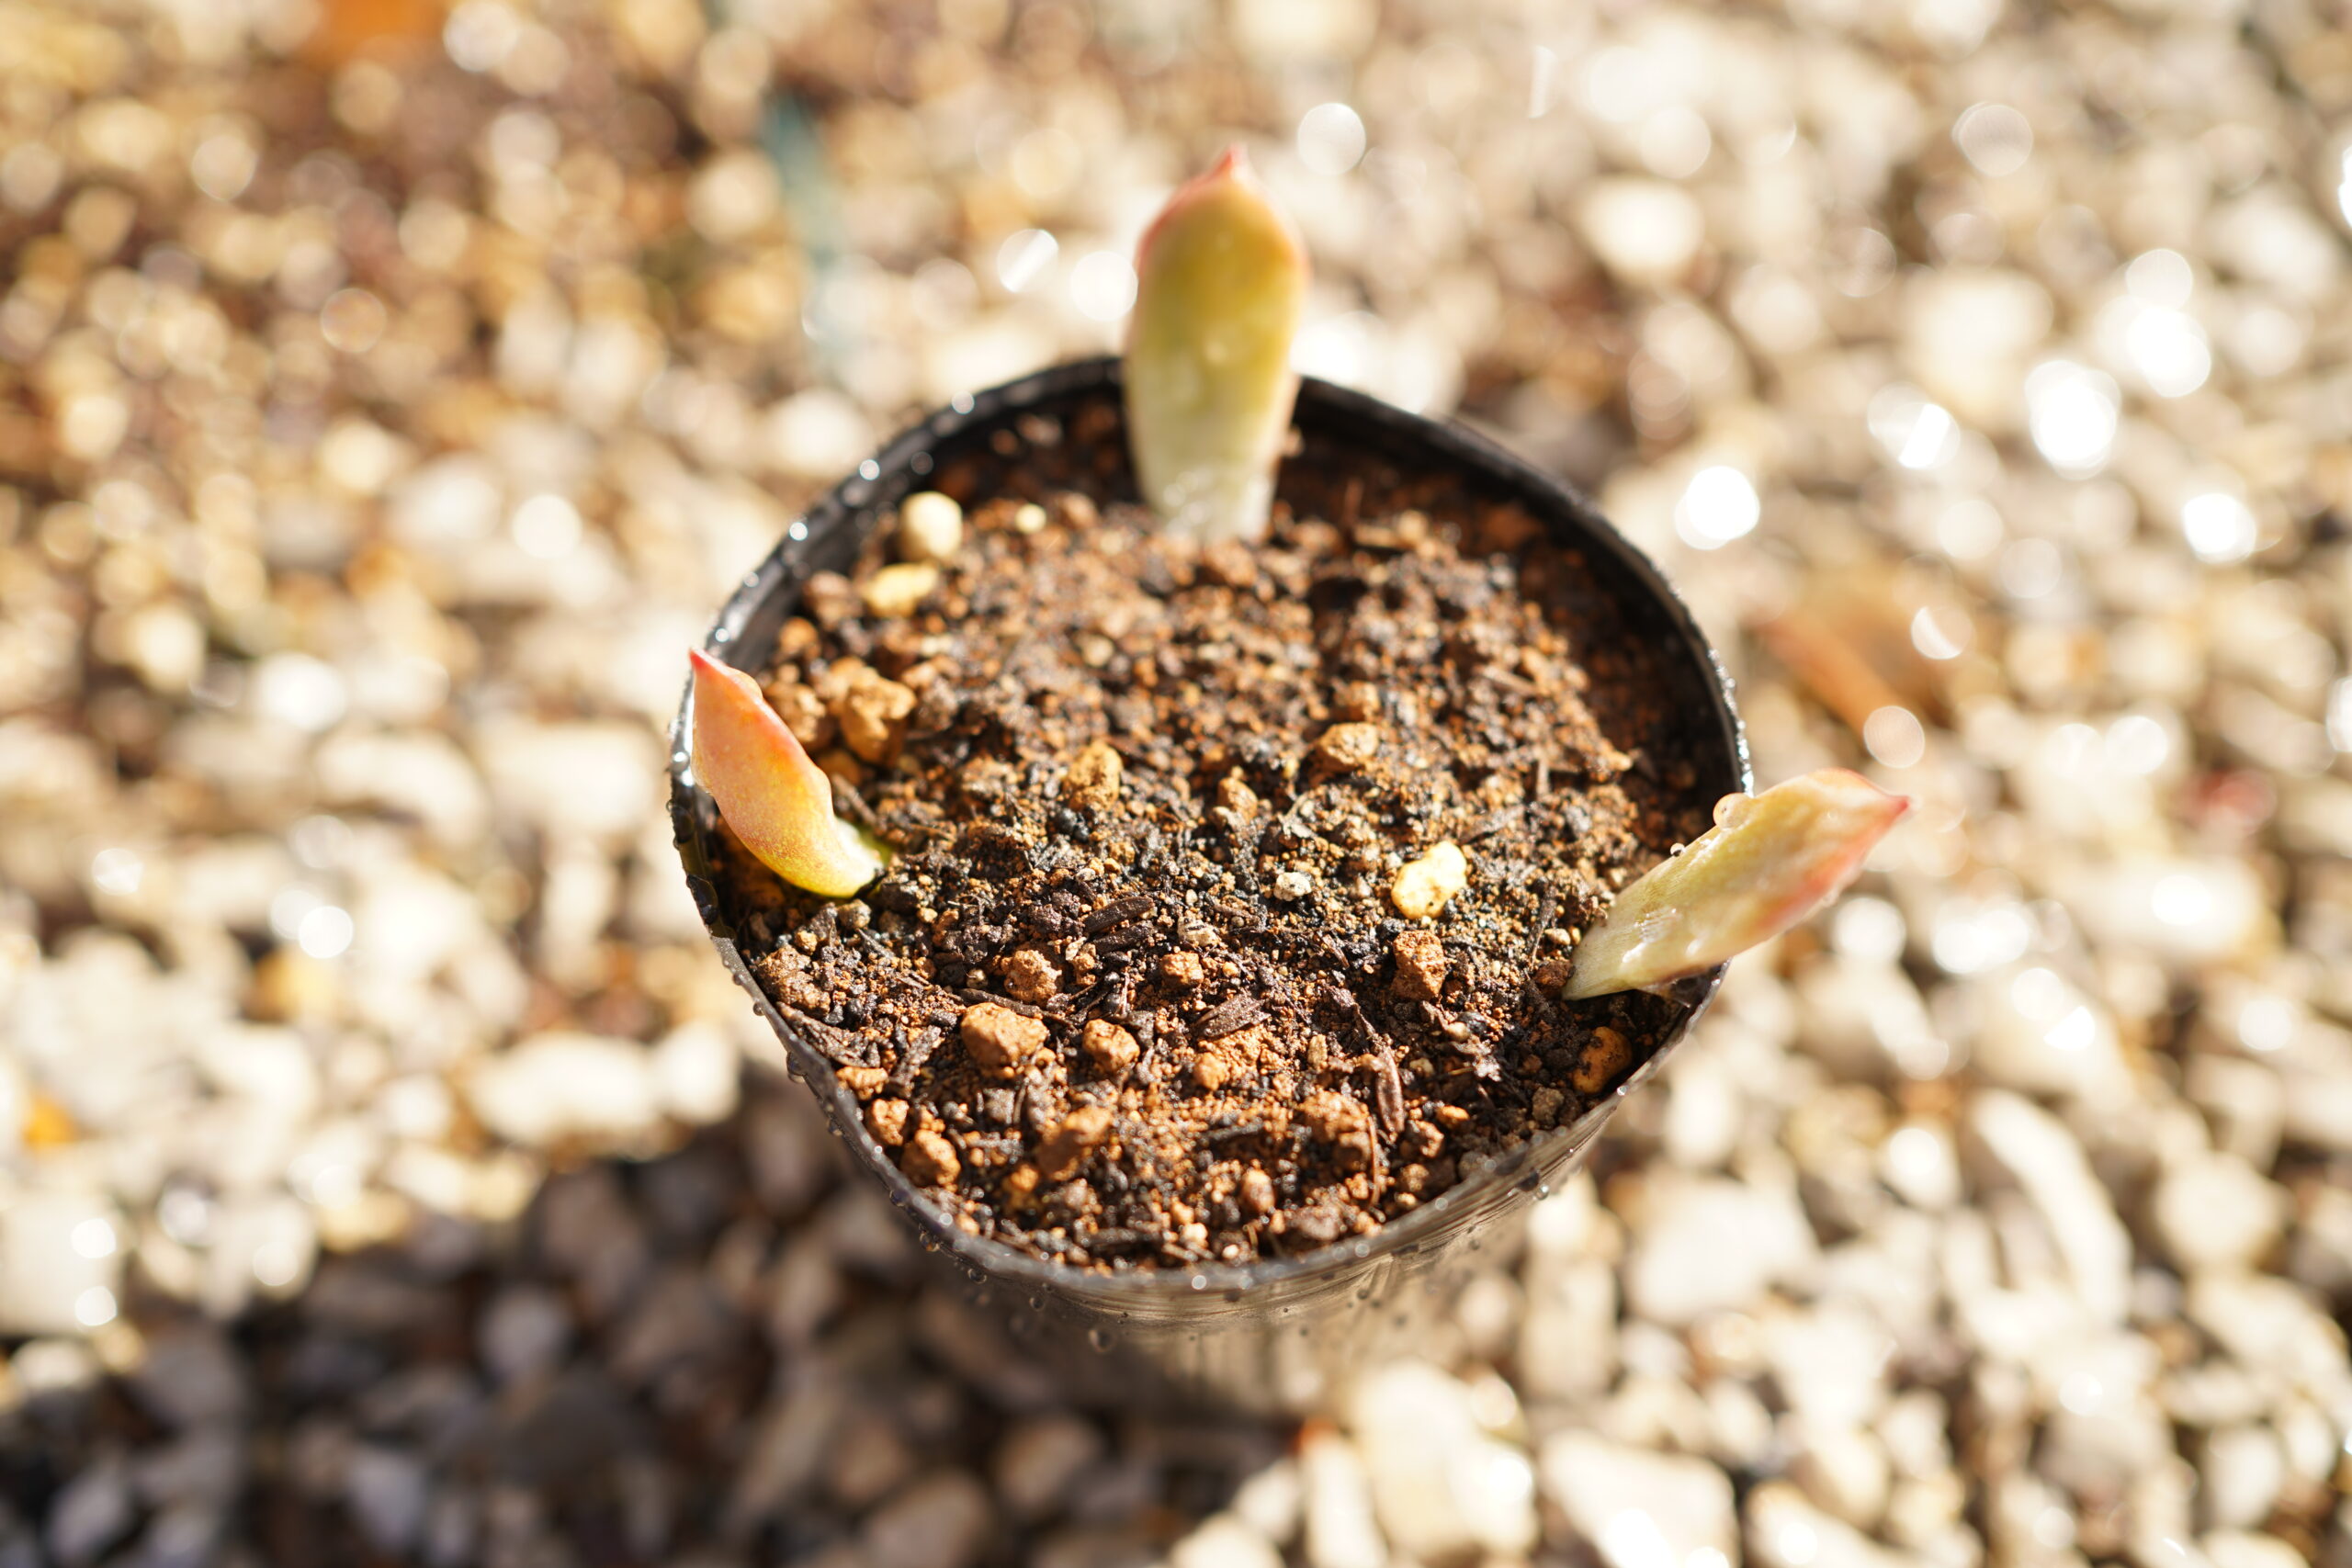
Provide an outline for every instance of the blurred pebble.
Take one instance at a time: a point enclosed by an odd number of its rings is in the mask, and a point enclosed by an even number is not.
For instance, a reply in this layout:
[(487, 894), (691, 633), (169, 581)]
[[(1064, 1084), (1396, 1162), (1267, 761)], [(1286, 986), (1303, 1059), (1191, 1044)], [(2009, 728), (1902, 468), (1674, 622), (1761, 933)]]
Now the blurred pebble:
[(1342, 1438), (1327, 1430), (1310, 1435), (1300, 1455), (1304, 1500), (1304, 1545), (1308, 1568), (1382, 1568), (1387, 1561), (1386, 1546), (1374, 1516), (1372, 1496), (1363, 1464)]
[(1280, 1568), (1283, 1559), (1277, 1548), (1247, 1521), (1230, 1514), (1213, 1515), (1174, 1545), (1167, 1558), (1171, 1568)]
[(1353, 1393), (1350, 1425), (1363, 1461), (1384, 1533), (1393, 1547), (1421, 1561), (1446, 1560), (1479, 1551), (1513, 1554), (1530, 1550), (1537, 1540), (1532, 1468), (1523, 1452), (1484, 1433), (1469, 1390), (1457, 1380), (1425, 1363), (1405, 1359), (1368, 1373)]
[(2193, 1158), (2163, 1175), (2153, 1196), (2151, 1211), (2156, 1230), (2169, 1254), (2184, 1270), (2245, 1268), (2255, 1263), (2277, 1238), (2287, 1213), (2284, 1196), (2241, 1157), (2216, 1152)]
[(962, 547), (964, 523), (962, 507), (952, 498), (933, 490), (911, 494), (900, 503), (897, 539), (900, 555), (906, 562), (944, 564), (952, 561)]
[(1629, 1304), (1646, 1317), (1668, 1324), (1687, 1324), (1711, 1312), (1744, 1303), (1773, 1282), (1791, 1277), (1812, 1261), (1815, 1250), (1811, 1231), (1792, 1194), (1731, 1181), (1683, 1178), (1671, 1179), (1647, 1197), (1648, 1215), (1639, 1225), (1624, 1279)]
[(529, 1146), (545, 1146), (568, 1137), (594, 1134), (620, 1140), (653, 1125), (661, 1105), (648, 1053), (628, 1040), (558, 1032), (531, 1037), (480, 1068), (467, 1088), (469, 1104), (486, 1126), (501, 1136)]
[(1738, 1549), (1731, 1483), (1719, 1469), (1704, 1461), (1613, 1445), (1588, 1434), (1571, 1432), (1551, 1438), (1542, 1450), (1541, 1472), (1546, 1494), (1562, 1510), (1577, 1538), (1611, 1568), (1641, 1568), (1657, 1562), (1737, 1561)]
[[(2347, 1562), (2352, 1284), (2352, 787), (2343, 379), (2342, 52), (2309, 8), (2041, 13), (1964, 1), (1718, 14), (1389, 17), (1365, 0), (1210, 7), (950, 5), (913, 33), (861, 8), (541, 6), (177, 7), (167, 28), (33, 0), (7, 62), (0, 353), (24, 390), (0, 425), (0, 1300), (6, 1457), (37, 1484), (0, 1523), (0, 1561), (166, 1564), (372, 1555), (422, 1562), (1270, 1563), (1602, 1561), (1612, 1568)], [(1115, 341), (1130, 239), (1199, 150), (1240, 136), (1310, 242), (1321, 282), (1301, 366), (1430, 414), (1461, 413), (1587, 484), (1668, 569), (1736, 672), (1760, 779), (1834, 762), (1876, 770), (1923, 805), (1839, 914), (1736, 967), (1701, 1032), (1530, 1216), (1527, 1247), (1325, 1423), (1204, 1439), (1134, 1409), (1091, 1416), (1006, 1336), (921, 1284), (921, 1253), (879, 1193), (844, 1170), (804, 1092), (745, 1070), (773, 1047), (708, 952), (662, 820), (662, 739), (688, 645), (808, 501), (933, 403)], [(953, 500), (908, 498), (876, 613), (918, 615), (965, 523)]]
[(965, 1472), (952, 1472), (927, 1477), (883, 1505), (865, 1521), (859, 1537), (860, 1556), (874, 1568), (964, 1568), (977, 1559), (989, 1530), (991, 1508), (988, 1494), (977, 1480)]
[(61, 1563), (78, 1564), (91, 1561), (130, 1529), (136, 1517), (129, 1479), (119, 1458), (89, 1464), (62, 1488), (50, 1507), (43, 1536), (49, 1551)]
[(1092, 1425), (1073, 1416), (1057, 1414), (1025, 1420), (1014, 1426), (1001, 1441), (990, 1470), (1000, 1496), (1016, 1517), (1034, 1518), (1052, 1512), (1066, 1501), (1072, 1484), (1102, 1456), (1104, 1444)]

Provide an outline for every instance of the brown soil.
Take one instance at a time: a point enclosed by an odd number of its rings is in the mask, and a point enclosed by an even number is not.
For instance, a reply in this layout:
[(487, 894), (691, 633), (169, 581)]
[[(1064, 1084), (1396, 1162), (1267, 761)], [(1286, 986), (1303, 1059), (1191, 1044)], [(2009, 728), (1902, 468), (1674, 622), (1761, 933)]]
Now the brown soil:
[[(911, 615), (870, 615), (859, 587), (888, 557), (879, 528), (856, 578), (814, 577), (770, 665), (771, 700), (839, 781), (842, 808), (899, 849), (889, 873), (861, 899), (834, 906), (786, 887), (730, 842), (721, 888), (764, 986), (864, 1104), (867, 1131), (967, 1229), (1076, 1266), (1141, 1268), (1295, 1254), (1374, 1229), (1454, 1183), (1465, 1165), (1575, 1118), (1653, 1051), (1681, 1010), (1648, 995), (1566, 1003), (1543, 988), (1613, 891), (1707, 826), (1705, 705), (1577, 554), (1553, 547), (1526, 515), (1442, 478), (1390, 473), (1312, 441), (1285, 463), (1275, 534), (1265, 547), (1197, 549), (1155, 538), (1133, 497), (1116, 408), (1095, 404), (1061, 422), (1035, 415), (933, 478), (968, 509), (961, 555)], [(1461, 851), (1468, 884), (1432, 917), (1405, 919), (1423, 875), (1398, 872), (1444, 844)]]

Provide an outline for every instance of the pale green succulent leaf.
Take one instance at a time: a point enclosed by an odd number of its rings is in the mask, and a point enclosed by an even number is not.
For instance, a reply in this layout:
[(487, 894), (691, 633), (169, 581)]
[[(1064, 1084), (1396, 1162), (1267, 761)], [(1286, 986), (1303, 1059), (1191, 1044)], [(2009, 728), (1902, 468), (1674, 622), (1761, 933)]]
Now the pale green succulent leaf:
[(1908, 799), (1882, 790), (1857, 773), (1830, 768), (1791, 780), (1758, 795), (1728, 795), (1715, 807), (1715, 826), (1621, 892), (1600, 922), (1579, 942), (1564, 994), (1582, 998), (1634, 988), (1655, 990), (1713, 966), (1790, 929), (1836, 896), (1858, 874), (1868, 853), (1912, 806)]
[(1170, 533), (1202, 539), (1261, 539), (1267, 529), (1276, 467), (1286, 437), (1297, 382), (1290, 362), (1309, 276), (1304, 246), (1235, 147), (1207, 173), (1180, 187), (1148, 231), (1137, 252), (1137, 292), (1125, 359), (1125, 390), (1130, 446), (1142, 493)]
[(690, 652), (694, 674), (692, 765), (695, 779), (711, 795), (724, 821), (753, 856), (789, 883), (828, 898), (849, 898), (880, 875), (891, 855), (886, 845), (834, 816), (831, 781), (770, 705), (752, 679), (696, 649)]

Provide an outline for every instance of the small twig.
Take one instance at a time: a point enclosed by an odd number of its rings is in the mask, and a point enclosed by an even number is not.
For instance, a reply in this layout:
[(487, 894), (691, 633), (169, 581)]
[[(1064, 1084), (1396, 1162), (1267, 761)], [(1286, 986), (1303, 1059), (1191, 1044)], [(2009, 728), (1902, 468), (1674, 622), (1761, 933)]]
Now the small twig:
[(1509, 828), (1524, 813), (1524, 803), (1499, 809), (1490, 814), (1466, 835), (1466, 841), (1476, 842)]
[(1096, 937), (1124, 925), (1150, 911), (1154, 901), (1149, 895), (1132, 895), (1114, 901), (1084, 916), (1080, 921), (1080, 931), (1086, 937)]
[(1092, 1009), (1110, 994), (1115, 982), (1112, 977), (1106, 976), (1081, 991), (1067, 997), (1057, 997), (1049, 1007), (1051, 1010), (1068, 1018), (1073, 1022), (1082, 1022)]
[(1195, 1023), (1193, 1036), (1199, 1040), (1213, 1041), (1237, 1032), (1259, 1021), (1264, 1011), (1264, 1002), (1253, 994), (1233, 998), (1215, 1007)]
[(841, 1066), (871, 1066), (871, 1049), (854, 1033), (829, 1023), (788, 1004), (777, 1003), (778, 1010), (811, 1035), (820, 1051), (828, 1059)]
[(1537, 915), (1529, 937), (1523, 964), (1532, 967), (1535, 961), (1544, 932), (1550, 929), (1557, 910), (1558, 899), (1555, 886), (1547, 880), (1543, 886), (1539, 900)]
[(852, 784), (836, 776), (831, 780), (836, 804), (846, 807), (848, 814), (869, 831), (880, 835), (883, 826), (879, 818)]
[(1351, 991), (1337, 985), (1328, 986), (1325, 999), (1345, 1010), (1372, 1049), (1374, 1087), (1374, 1105), (1383, 1127), (1392, 1135), (1403, 1130), (1406, 1121), (1401, 1077), (1391, 1042), (1370, 1021)]
[(1555, 1009), (1551, 998), (1536, 982), (1532, 973), (1522, 973), (1521, 981), (1523, 991), (1547, 1024), (1555, 1019)]
[(1295, 823), (1294, 818), (1302, 812), (1316, 794), (1327, 786), (1327, 783), (1314, 784), (1299, 794), (1285, 812), (1279, 825), (1283, 834), (1296, 839), (1309, 839), (1321, 837), (1311, 829)]
[(974, 1003), (992, 1003), (1030, 1019), (1042, 1020), (1048, 1016), (1044, 1009), (1009, 997), (975, 987), (964, 987), (959, 994)]
[(1375, 1108), (1384, 1128), (1393, 1136), (1407, 1125), (1401, 1078), (1393, 1050), (1387, 1041), (1375, 1033)]
[(1202, 1134), (1202, 1141), (1214, 1146), (1242, 1138), (1262, 1135), (1266, 1130), (1261, 1121), (1238, 1121), (1210, 1128)]
[(909, 1037), (900, 1051), (899, 1061), (887, 1082), (893, 1095), (904, 1097), (912, 1089), (916, 1077), (944, 1037), (938, 1030), (927, 1029)]
[(1243, 905), (1211, 897), (1205, 902), (1208, 911), (1223, 922), (1226, 930), (1241, 935), (1262, 936), (1268, 930), (1268, 914), (1263, 901), (1251, 905)]

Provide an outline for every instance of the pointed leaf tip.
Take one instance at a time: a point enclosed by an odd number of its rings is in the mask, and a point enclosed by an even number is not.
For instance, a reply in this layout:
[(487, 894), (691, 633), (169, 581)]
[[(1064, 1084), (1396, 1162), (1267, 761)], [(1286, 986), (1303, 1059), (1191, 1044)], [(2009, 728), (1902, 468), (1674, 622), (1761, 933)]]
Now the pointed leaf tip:
[(1870, 851), (1912, 807), (1909, 798), (1889, 794), (1851, 771), (1830, 768), (1788, 781), (1758, 795), (1732, 795), (1717, 804), (1714, 827), (1620, 893), (1599, 925), (1588, 931), (1577, 947), (1566, 995), (1581, 998), (1630, 989), (1655, 989), (1722, 963), (1793, 926), (1836, 896), (1858, 874)]
[(1125, 389), (1130, 443), (1141, 491), (1170, 532), (1204, 539), (1263, 537), (1272, 496), (1274, 469), (1286, 436), (1296, 382), (1289, 359), (1304, 303), (1308, 270), (1305, 247), (1250, 169), (1243, 149), (1237, 143), (1205, 173), (1180, 186), (1147, 231), (1137, 252), (1138, 288), (1125, 355)]
[(694, 678), (692, 762), (695, 777), (711, 795), (723, 819), (753, 855), (787, 882), (828, 898), (848, 898), (876, 878), (887, 864), (888, 850), (833, 816), (831, 782), (769, 705), (753, 679), (696, 649), (689, 650)]

